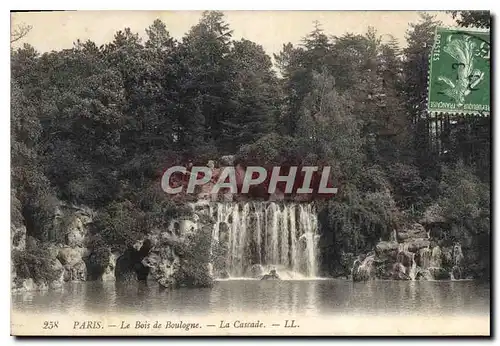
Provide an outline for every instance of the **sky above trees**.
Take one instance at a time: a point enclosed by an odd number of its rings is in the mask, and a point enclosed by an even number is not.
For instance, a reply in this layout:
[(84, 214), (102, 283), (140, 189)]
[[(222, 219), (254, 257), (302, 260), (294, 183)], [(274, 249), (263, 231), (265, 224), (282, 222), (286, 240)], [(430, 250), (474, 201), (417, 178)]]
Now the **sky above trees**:
[[(418, 22), (419, 14), (414, 11), (372, 11), (366, 12), (342, 11), (225, 11), (225, 17), (232, 30), (234, 39), (245, 38), (262, 45), (267, 54), (279, 53), (284, 43), (298, 44), (306, 33), (313, 29), (315, 20), (319, 21), (326, 34), (341, 35), (345, 33), (365, 34), (369, 25), (373, 27), (382, 35), (393, 35), (399, 42), (401, 46), (405, 45), (405, 34), (409, 22)], [(66, 12), (33, 12), (13, 13), (11, 23), (14, 29), (20, 22), (34, 27), (22, 42), (15, 43), (14, 48), (28, 42), (41, 52), (71, 48), (77, 38), (83, 41), (90, 39), (99, 45), (111, 41), (116, 31), (129, 27), (142, 37), (146, 37), (145, 28), (158, 18), (164, 21), (173, 38), (180, 39), (194, 25), (198, 22), (201, 16), (201, 11), (90, 11)], [(432, 12), (446, 25), (455, 25), (450, 14), (442, 12)]]

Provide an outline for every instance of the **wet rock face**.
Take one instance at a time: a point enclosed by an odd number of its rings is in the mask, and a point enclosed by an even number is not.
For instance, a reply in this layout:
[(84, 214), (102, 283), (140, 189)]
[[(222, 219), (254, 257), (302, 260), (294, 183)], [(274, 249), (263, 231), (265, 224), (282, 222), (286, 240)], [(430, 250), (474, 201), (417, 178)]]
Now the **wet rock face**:
[(450, 272), (444, 268), (440, 268), (432, 267), (428, 269), (430, 270), (429, 271), (431, 275), (431, 277), (435, 280), (446, 280), (450, 279)]
[(397, 257), (397, 263), (400, 264), (406, 268), (406, 267), (410, 267), (412, 265), (414, 258), (413, 259), (414, 254), (412, 252), (403, 250), (401, 251), (399, 251)]
[(220, 158), (219, 162), (221, 166), (233, 166), (235, 163), (235, 156), (233, 155), (225, 155)]
[(87, 235), (87, 231), (81, 218), (75, 216), (68, 227), (68, 232), (66, 238), (66, 244), (70, 246), (83, 246)]
[(87, 272), (85, 263), (82, 261), (80, 261), (74, 265), (70, 267), (65, 266), (64, 271), (64, 281), (86, 281), (87, 276)]
[(419, 224), (414, 224), (409, 227), (397, 232), (395, 238), (399, 241), (380, 241), (375, 247), (374, 255), (366, 256), (361, 256), (353, 263), (352, 272), (353, 281), (366, 281), (374, 278), (381, 279), (406, 280), (457, 280), (466, 278), (466, 260), (460, 244), (456, 243), (449, 246), (439, 246), (439, 239), (432, 238), (432, 234)]
[(61, 263), (55, 258), (53, 258), (50, 265), (52, 270), (55, 272), (56, 276), (55, 280), (49, 281), (45, 280), (43, 281), (37, 282), (32, 278), (23, 278), (17, 277), (15, 270), (11, 274), (12, 283), (11, 284), (11, 291), (14, 293), (18, 293), (32, 291), (42, 291), (50, 289), (57, 289), (61, 288), (64, 281), (64, 275), (65, 271)]
[(276, 271), (276, 270), (272, 269), (269, 273), (264, 275), (261, 279), (262, 280), (280, 280), (280, 278)]
[(397, 251), (399, 247), (399, 244), (395, 241), (380, 241), (376, 246), (375, 250), (377, 254), (382, 255), (388, 253), (388, 252)]
[[(78, 206), (61, 203), (55, 208), (53, 226), (57, 234), (64, 234), (64, 244), (70, 247), (84, 247), (89, 233), (89, 227), (93, 220), (94, 212), (89, 208), (82, 206)], [(61, 241), (61, 239), (55, 241)]]
[[(61, 203), (55, 208), (53, 231), (49, 237), (53, 236), (51, 245), (47, 249), (53, 259), (54, 267), (60, 275), (54, 282), (46, 282), (38, 283), (33, 280), (19, 278), (12, 266), (13, 292), (20, 291), (46, 289), (52, 287), (61, 287), (64, 281), (84, 281), (88, 280), (117, 281), (137, 280), (141, 281), (152, 280), (159, 283), (163, 287), (176, 287), (182, 284), (183, 277), (187, 277), (192, 281), (191, 285), (201, 285), (211, 281), (213, 273), (207, 274), (209, 268), (202, 267), (183, 257), (177, 250), (190, 253), (188, 244), (183, 243), (185, 237), (198, 237), (198, 228), (203, 213), (198, 213), (175, 220), (168, 229), (154, 229), (150, 231), (146, 238), (138, 241), (123, 253), (111, 252), (109, 248), (104, 245), (95, 245), (89, 238), (93, 216), (93, 212), (86, 208)], [(27, 241), (25, 226), (11, 228), (13, 250), (25, 251)], [(187, 274), (177, 275), (182, 266)], [(192, 279), (193, 273), (202, 279), (197, 281)], [(208, 204), (204, 210), (209, 211)], [(210, 214), (205, 217), (210, 218)]]
[(108, 263), (103, 272), (101, 278), (102, 281), (115, 281), (115, 270), (117, 258), (121, 255), (117, 252), (113, 252), (109, 254), (109, 256)]
[(92, 251), (88, 256), (83, 259), (87, 267), (87, 280), (92, 281), (115, 281), (115, 274), (116, 260), (120, 257), (120, 253), (116, 252), (112, 252), (107, 248), (97, 248)]
[(462, 274), (462, 270), (460, 266), (454, 265), (451, 272), (451, 277), (455, 280), (457, 280), (464, 279), (464, 278)]
[(123, 255), (118, 258), (116, 262), (115, 273), (115, 277), (116, 281), (133, 281), (137, 280), (142, 281), (146, 281), (149, 274), (149, 268), (143, 265), (142, 261), (145, 256), (139, 251), (132, 247), (126, 250)]
[(426, 248), (427, 248), (430, 246), (430, 242), (428, 239), (416, 238), (418, 239), (413, 239), (409, 242), (408, 247), (409, 251), (416, 253), (421, 249)]
[(64, 247), (59, 250), (57, 256), (57, 260), (60, 262), (64, 269), (64, 281), (87, 281), (87, 267), (84, 258), (88, 256), (88, 252), (86, 248), (76, 247), (75, 248), (69, 247)]
[(142, 260), (142, 264), (149, 269), (149, 279), (156, 281), (161, 286), (165, 288), (172, 288), (176, 286), (174, 275), (179, 269), (180, 263), (180, 259), (171, 246), (164, 246), (159, 248), (155, 248)]
[(16, 283), (16, 280), (12, 289), (12, 292), (16, 293), (32, 291), (41, 291), (48, 290), (49, 286), (45, 283), (42, 283), (38, 284), (31, 278), (27, 278), (29, 279), (18, 280)]
[(360, 256), (354, 263), (352, 271), (352, 280), (357, 282), (358, 281), (366, 281), (371, 280), (376, 278), (375, 255), (372, 254), (367, 256)]
[(401, 242), (412, 239), (419, 239), (417, 238), (423, 239), (428, 238), (427, 233), (423, 225), (416, 223), (414, 223), (414, 224), (397, 232), (397, 237), (399, 242)]
[(406, 274), (406, 267), (401, 263), (396, 263), (393, 265), (392, 272), (392, 279), (397, 280), (410, 280), (410, 278), (408, 274)]

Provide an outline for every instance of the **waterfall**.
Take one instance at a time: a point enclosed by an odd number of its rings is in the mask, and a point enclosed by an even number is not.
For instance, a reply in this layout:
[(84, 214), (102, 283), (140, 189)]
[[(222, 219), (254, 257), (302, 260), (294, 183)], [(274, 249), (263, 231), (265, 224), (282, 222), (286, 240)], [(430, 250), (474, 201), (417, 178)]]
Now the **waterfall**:
[(261, 226), (262, 220), (262, 205), (259, 205), (255, 210), (256, 226), (256, 230), (255, 235), (256, 239), (255, 240), (257, 256), (258, 256), (257, 260), (259, 264), (262, 263), (261, 245), (262, 239), (262, 224)]
[(458, 242), (453, 248), (453, 261), (455, 266), (460, 266), (464, 258), (461, 246)]
[(417, 266), (415, 259), (415, 253), (411, 253), (411, 264), (410, 269), (408, 275), (409, 276), (411, 280), (415, 280), (418, 273)]
[(431, 260), (430, 265), (430, 267), (437, 268), (441, 268), (442, 264), (441, 257), (442, 253), (440, 248), (439, 246), (435, 246), (432, 250)]
[[(217, 203), (211, 208), (215, 222), (212, 233), (213, 243), (217, 242), (222, 246), (226, 246), (228, 250), (226, 266), (228, 274), (232, 277), (242, 277), (247, 275), (253, 266), (260, 265), (266, 270), (276, 269), (281, 278), (308, 277), (316, 277), (317, 273), (318, 231), (318, 223), (316, 213), (312, 204), (280, 204), (272, 202), (243, 202), (241, 203)], [(228, 235), (222, 235), (223, 231), (227, 231)]]
[(298, 257), (306, 261), (307, 274), (312, 277), (316, 277), (316, 253), (317, 243), (319, 236), (316, 234), (317, 230), (317, 221), (316, 214), (312, 210), (311, 204), (305, 206), (301, 204), (299, 207), (300, 211), (299, 218), (300, 222), (300, 226), (303, 231), (298, 240), (305, 240), (305, 245), (301, 245), (304, 249), (305, 255)]
[(425, 270), (430, 268), (431, 267), (432, 255), (432, 250), (431, 250), (428, 248), (423, 248), (420, 250), (420, 254), (421, 268)]
[(409, 251), (409, 243), (399, 243), (399, 249), (397, 257), (400, 264), (402, 264), (405, 269), (405, 273), (410, 280), (415, 280), (417, 276), (418, 272), (417, 265), (415, 259), (415, 253)]
[(454, 245), (453, 250), (453, 265), (452, 269), (450, 273), (451, 280), (458, 280), (462, 279), (462, 270), (461, 266), (463, 262), (464, 258), (464, 257), (461, 246), (458, 242), (457, 244)]

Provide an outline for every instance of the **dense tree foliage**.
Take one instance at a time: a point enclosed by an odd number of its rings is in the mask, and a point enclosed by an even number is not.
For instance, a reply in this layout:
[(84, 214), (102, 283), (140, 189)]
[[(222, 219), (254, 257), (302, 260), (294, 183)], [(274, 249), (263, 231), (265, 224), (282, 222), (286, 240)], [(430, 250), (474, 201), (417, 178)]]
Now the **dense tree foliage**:
[[(447, 125), (439, 136), (432, 135), (432, 120), (425, 111), (428, 63), (435, 25), (440, 25), (432, 16), (424, 14), (418, 23), (410, 24), (406, 45), (380, 35), (371, 27), (365, 33), (329, 37), (318, 22), (299, 45), (285, 44), (273, 61), (259, 44), (245, 39), (235, 40), (221, 12), (205, 12), (198, 23), (179, 41), (170, 36), (167, 25), (158, 19), (147, 28), (145, 41), (128, 28), (118, 31), (112, 42), (99, 46), (90, 41), (77, 41), (71, 49), (42, 53), (27, 45), (12, 51), (12, 168), (13, 218), (27, 226), (29, 235), (41, 241), (51, 241), (52, 205), (58, 200), (91, 206), (98, 212), (92, 242), (100, 248), (106, 244), (119, 250), (129, 247), (139, 235), (152, 227), (164, 227), (170, 218), (184, 211), (160, 189), (160, 176), (165, 168), (175, 163), (206, 163), (223, 155), (236, 154), (242, 162), (267, 164), (284, 163), (330, 165), (339, 186), (339, 195), (320, 205), (321, 240), (323, 270), (331, 274), (346, 266), (349, 256), (365, 250), (403, 224), (416, 220), (432, 203), (440, 203), (450, 224), (458, 225), (482, 245), (489, 236), (489, 167), (490, 119), (442, 119)], [(487, 26), (483, 14), (465, 12), (453, 14), (461, 25)]]

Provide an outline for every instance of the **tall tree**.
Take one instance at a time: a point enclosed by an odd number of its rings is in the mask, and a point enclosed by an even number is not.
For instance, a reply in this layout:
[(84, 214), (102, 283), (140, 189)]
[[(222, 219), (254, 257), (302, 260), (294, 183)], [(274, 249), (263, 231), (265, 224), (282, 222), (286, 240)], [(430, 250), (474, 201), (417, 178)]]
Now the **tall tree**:
[(422, 12), (419, 23), (411, 23), (406, 35), (407, 46), (403, 51), (404, 56), (403, 71), (403, 93), (406, 106), (406, 110), (414, 130), (413, 139), (417, 162), (424, 174), (429, 174), (436, 176), (437, 172), (438, 162), (437, 152), (432, 149), (430, 133), (431, 125), (431, 120), (429, 115), (426, 110), (427, 106), (426, 102), (428, 82), (429, 57), (433, 45), (435, 28), (443, 23), (436, 20), (434, 16)]
[(274, 130), (275, 125), (278, 99), (277, 87), (278, 83), (275, 73), (272, 68), (271, 60), (262, 47), (248, 40), (243, 39), (240, 41), (236, 41), (229, 57), (232, 67), (235, 71), (233, 80), (234, 98), (233, 110), (228, 119), (223, 122), (225, 129), (224, 136), (225, 146), (237, 149), (243, 144), (249, 143)]
[[(194, 26), (184, 38), (178, 52), (178, 60), (180, 64), (179, 85), (179, 98), (182, 103), (179, 115), (179, 121), (180, 127), (179, 140), (185, 148), (197, 148), (217, 145), (222, 146), (221, 140), (227, 130), (223, 122), (229, 118), (234, 107), (232, 99), (234, 90), (232, 83), (234, 72), (230, 65), (229, 55), (231, 50), (231, 40), (232, 32), (225, 21), (222, 12), (214, 11), (205, 11), (198, 24)], [(196, 133), (195, 139), (188, 133)]]
[(458, 25), (466, 27), (470, 27), (489, 28), (491, 27), (491, 16), (490, 11), (483, 11), (474, 10), (470, 11), (449, 11), (454, 19), (456, 19)]

